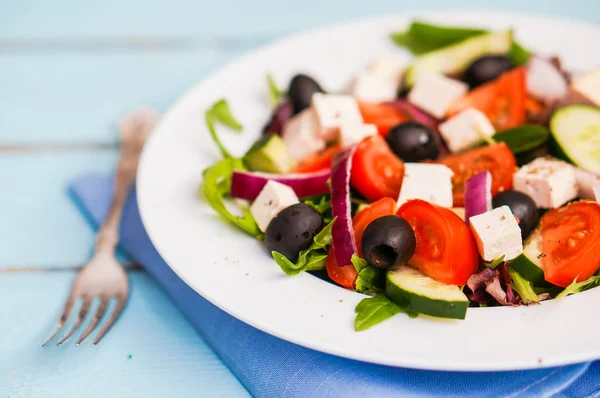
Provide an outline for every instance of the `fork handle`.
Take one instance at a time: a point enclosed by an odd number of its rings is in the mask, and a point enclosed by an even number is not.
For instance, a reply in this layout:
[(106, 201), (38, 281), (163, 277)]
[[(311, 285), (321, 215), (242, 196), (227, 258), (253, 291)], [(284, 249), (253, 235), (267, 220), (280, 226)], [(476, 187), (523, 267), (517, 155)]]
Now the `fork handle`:
[(117, 168), (114, 191), (112, 201), (107, 216), (98, 233), (96, 239), (96, 243), (95, 254), (104, 254), (113, 255), (115, 249), (119, 240), (119, 228), (122, 212), (129, 193), (135, 181), (140, 156), (146, 140), (157, 121), (158, 117), (152, 114), (146, 115), (146, 119), (140, 122), (132, 132), (130, 128), (121, 127), (122, 131), (122, 142), (120, 158)]

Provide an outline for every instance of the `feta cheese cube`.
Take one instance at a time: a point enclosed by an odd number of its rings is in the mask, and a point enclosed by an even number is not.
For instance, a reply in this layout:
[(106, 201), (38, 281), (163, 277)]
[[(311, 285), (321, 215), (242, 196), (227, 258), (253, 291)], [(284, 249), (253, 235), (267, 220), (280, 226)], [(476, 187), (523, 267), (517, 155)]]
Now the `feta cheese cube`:
[(288, 207), (299, 202), (298, 198), (292, 188), (286, 185), (280, 183), (270, 179), (263, 188), (251, 206), (250, 211), (254, 218), (260, 230), (265, 232), (271, 220), (275, 218), (279, 212)]
[(454, 101), (466, 94), (468, 91), (468, 84), (446, 77), (440, 74), (428, 73), (422, 73), (418, 78), (408, 96), (409, 103), (410, 102), (438, 119), (443, 119), (448, 109)]
[(368, 72), (374, 74), (390, 78), (396, 80), (398, 88), (401, 81), (403, 70), (405, 65), (393, 56), (388, 54), (384, 54), (379, 56), (372, 60), (367, 69)]
[(480, 255), (485, 261), (490, 262), (504, 256), (504, 260), (511, 260), (520, 255), (523, 251), (523, 247), (521, 233), (518, 223), (508, 206), (502, 206), (489, 211), (469, 218), (470, 227), (475, 237)]
[(368, 72), (364, 72), (356, 77), (350, 87), (349, 93), (356, 98), (362, 101), (369, 102), (382, 102), (394, 100), (397, 95), (398, 85), (399, 85), (397, 80), (388, 76)]
[(467, 108), (452, 118), (439, 125), (439, 130), (451, 152), (459, 152), (469, 148), (490, 137), (495, 133), (495, 129), (487, 117), (480, 111), (474, 108)]
[(529, 195), (534, 201), (538, 207), (551, 209), (558, 208), (566, 202), (577, 197), (578, 193), (578, 187), (575, 173), (572, 167), (565, 162), (550, 158), (538, 158), (530, 163), (520, 168), (513, 176), (513, 186), (515, 190), (523, 192)]
[(453, 206), (452, 185), (451, 179), (454, 171), (444, 165), (420, 163), (405, 163), (405, 172), (397, 204), (398, 207), (410, 199), (421, 199), (440, 206), (449, 208)]
[(376, 126), (372, 124), (361, 124), (359, 125), (342, 125), (340, 128), (340, 142), (343, 146), (347, 146), (361, 141), (365, 138), (369, 136), (377, 134), (378, 130)]
[(312, 98), (312, 107), (316, 113), (319, 129), (320, 137), (326, 141), (334, 140), (337, 136), (339, 132), (339, 128), (343, 125), (356, 125), (363, 124), (363, 119), (357, 102), (353, 97), (346, 95), (336, 95), (319, 93), (315, 93)]
[(311, 108), (307, 108), (292, 118), (284, 125), (282, 133), (282, 138), (287, 149), (291, 156), (298, 160), (301, 160), (312, 154), (325, 148), (325, 141), (318, 135), (319, 129), (315, 112)]
[(600, 106), (600, 66), (581, 76), (576, 79), (571, 83), (571, 87), (578, 93), (582, 95), (588, 99), (597, 106)]

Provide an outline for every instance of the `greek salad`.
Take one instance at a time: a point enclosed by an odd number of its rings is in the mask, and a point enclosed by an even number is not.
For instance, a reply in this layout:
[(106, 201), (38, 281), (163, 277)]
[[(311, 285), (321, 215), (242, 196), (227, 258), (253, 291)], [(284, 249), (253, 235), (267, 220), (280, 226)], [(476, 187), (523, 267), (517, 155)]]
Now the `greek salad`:
[(280, 269), (290, 276), (308, 271), (344, 287), (367, 295), (356, 308), (355, 330), (364, 330), (400, 312), (412, 317), (419, 315), (463, 320), (469, 307), (529, 305), (587, 290), (600, 284), (600, 70), (598, 66), (576, 76), (564, 69), (559, 59), (536, 55), (515, 41), (512, 31), (491, 31), (473, 28), (442, 26), (415, 20), (406, 31), (391, 34), (392, 41), (415, 56), (407, 63), (398, 62), (394, 54), (383, 54), (358, 73), (343, 91), (334, 92), (304, 73), (293, 77), (284, 91), (268, 76), (269, 101), (274, 110), (260, 136), (242, 157), (233, 156), (222, 144), (217, 133), (218, 123), (240, 132), (242, 128), (224, 99), (206, 111), (207, 128), (224, 158), (204, 171), (200, 190), (203, 198), (222, 218), (262, 241)]

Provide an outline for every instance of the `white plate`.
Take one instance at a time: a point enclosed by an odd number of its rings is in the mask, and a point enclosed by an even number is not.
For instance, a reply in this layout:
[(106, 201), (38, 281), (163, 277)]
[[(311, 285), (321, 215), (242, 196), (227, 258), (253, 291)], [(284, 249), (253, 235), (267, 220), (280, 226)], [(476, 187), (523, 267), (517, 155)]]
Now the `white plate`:
[(283, 339), (317, 350), (353, 359), (388, 365), (437, 370), (507, 370), (559, 365), (600, 358), (599, 318), (600, 288), (555, 302), (526, 307), (470, 309), (465, 321), (442, 321), (421, 317), (413, 319), (401, 314), (367, 331), (356, 333), (353, 328), (355, 306), (363, 297), (307, 274), (287, 277), (257, 241), (224, 222), (199, 198), (198, 191), (203, 169), (218, 160), (217, 149), (210, 139), (204, 121), (204, 110), (219, 98), (226, 98), (245, 129), (241, 135), (221, 129), (224, 144), (234, 153), (242, 154), (258, 136), (270, 112), (266, 99), (266, 74), (271, 71), (280, 85), (286, 85), (293, 73), (302, 71), (314, 76), (326, 89), (338, 90), (375, 55), (389, 50), (408, 60), (410, 55), (392, 45), (388, 33), (405, 28), (414, 17), (443, 23), (501, 29), (512, 26), (522, 44), (545, 54), (559, 54), (567, 67), (581, 71), (600, 64), (600, 52), (594, 51), (600, 40), (600, 29), (584, 23), (502, 13), (446, 13), (442, 14), (396, 15), (344, 24), (292, 36), (244, 56), (203, 81), (184, 96), (163, 119), (143, 153), (138, 180), (139, 205), (145, 227), (162, 257), (186, 283), (215, 305), (252, 326)]

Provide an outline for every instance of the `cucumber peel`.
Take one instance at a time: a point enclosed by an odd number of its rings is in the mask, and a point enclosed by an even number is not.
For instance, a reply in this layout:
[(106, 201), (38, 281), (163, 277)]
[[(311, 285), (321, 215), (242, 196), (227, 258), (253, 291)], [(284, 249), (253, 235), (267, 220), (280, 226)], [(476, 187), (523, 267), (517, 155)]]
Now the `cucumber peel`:
[(444, 284), (434, 280), (423, 274), (419, 271), (407, 266), (402, 266), (394, 270), (388, 271), (386, 278), (386, 287), (385, 294), (391, 301), (406, 310), (441, 318), (464, 319), (469, 305), (468, 299), (458, 286)]

